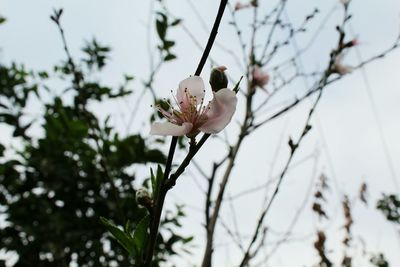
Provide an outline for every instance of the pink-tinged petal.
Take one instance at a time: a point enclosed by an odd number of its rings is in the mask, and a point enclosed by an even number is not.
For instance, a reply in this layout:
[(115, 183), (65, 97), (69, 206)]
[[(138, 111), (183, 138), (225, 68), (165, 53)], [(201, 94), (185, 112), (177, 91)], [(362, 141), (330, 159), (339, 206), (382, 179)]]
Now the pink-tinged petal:
[(181, 125), (177, 125), (169, 122), (161, 123), (156, 123), (158, 122), (154, 123), (153, 123), (151, 127), (150, 134), (154, 135), (169, 136), (182, 136), (188, 134), (192, 129), (194, 124), (186, 122)]
[(235, 92), (229, 89), (225, 88), (214, 93), (214, 97), (210, 104), (209, 109), (207, 113), (208, 120), (198, 129), (206, 133), (217, 133), (224, 129), (228, 125), (231, 120), (234, 113), (236, 109), (237, 102), (237, 98)]
[(257, 65), (255, 65), (252, 72), (253, 76), (253, 83), (258, 86), (261, 87), (263, 87), (267, 85), (270, 79), (270, 78), (269, 74), (265, 71), (264, 71)]
[(183, 103), (186, 107), (189, 103), (188, 94), (193, 97), (196, 97), (196, 103), (199, 104), (202, 100), (204, 98), (205, 92), (205, 88), (204, 83), (201, 77), (197, 76), (194, 76), (187, 78), (180, 82), (179, 87), (177, 91), (177, 99), (179, 103)]
[(342, 63), (344, 56), (345, 55), (341, 54), (336, 57), (335, 62), (333, 66), (334, 71), (335, 71), (341, 75), (344, 75), (349, 73), (352, 72), (353, 68), (351, 66), (345, 65)]
[(234, 10), (237, 11), (245, 8), (250, 7), (250, 4), (244, 4), (240, 2), (237, 2), (235, 5)]

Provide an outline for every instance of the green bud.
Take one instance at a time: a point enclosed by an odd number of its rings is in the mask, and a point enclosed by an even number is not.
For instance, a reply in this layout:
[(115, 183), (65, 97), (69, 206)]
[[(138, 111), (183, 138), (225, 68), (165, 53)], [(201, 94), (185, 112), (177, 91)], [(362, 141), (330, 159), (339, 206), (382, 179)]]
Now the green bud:
[(228, 84), (228, 80), (226, 74), (223, 72), (227, 69), (226, 68), (225, 66), (219, 66), (221, 67), (214, 68), (211, 72), (209, 82), (211, 86), (213, 91), (216, 92), (220, 90), (220, 89), (227, 88)]
[(151, 197), (149, 192), (145, 189), (143, 188), (141, 188), (136, 191), (136, 202), (140, 205), (138, 206), (142, 206), (150, 210), (153, 205), (153, 201)]

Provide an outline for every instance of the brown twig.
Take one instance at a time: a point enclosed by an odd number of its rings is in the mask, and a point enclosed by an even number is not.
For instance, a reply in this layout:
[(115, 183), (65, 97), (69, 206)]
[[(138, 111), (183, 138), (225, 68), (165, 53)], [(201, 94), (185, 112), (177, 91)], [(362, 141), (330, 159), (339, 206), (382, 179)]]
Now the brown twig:
[(264, 219), (271, 207), (279, 191), (280, 187), (295, 153), (298, 149), (302, 141), (311, 128), (310, 123), (311, 118), (315, 110), (315, 109), (321, 98), (323, 90), (321, 90), (316, 100), (309, 113), (304, 127), (298, 141), (294, 143), (291, 138), (289, 141), (289, 144), (291, 151), (288, 159), (279, 178), (278, 182), (272, 195), (266, 207), (263, 211), (259, 219), (251, 241), (245, 253), (239, 266), (243, 267), (247, 265), (252, 256), (250, 255), (255, 255), (250, 251), (258, 238), (260, 228), (263, 224)]

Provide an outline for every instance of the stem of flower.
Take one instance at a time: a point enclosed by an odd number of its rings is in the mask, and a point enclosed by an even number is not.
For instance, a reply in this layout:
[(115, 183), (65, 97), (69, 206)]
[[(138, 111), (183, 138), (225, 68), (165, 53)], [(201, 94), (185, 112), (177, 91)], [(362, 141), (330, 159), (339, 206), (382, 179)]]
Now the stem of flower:
[(215, 40), (215, 39), (217, 35), (219, 26), (228, 1), (229, 0), (221, 0), (217, 15), (212, 29), (206, 46), (202, 56), (195, 73), (194, 76), (199, 76), (205, 64)]
[[(158, 198), (154, 200), (155, 204), (151, 213), (150, 232), (148, 243), (144, 255), (144, 262), (143, 267), (150, 267), (153, 257), (156, 242), (159, 230), (159, 225), (165, 198), (168, 191), (172, 188), (176, 181), (176, 180), (190, 162), (190, 161), (207, 139), (210, 136), (206, 133), (196, 146), (191, 146), (192, 148), (189, 153), (176, 172), (169, 179), (173, 159), (176, 148), (178, 137), (172, 137), (171, 143), (164, 173), (164, 178)], [(215, 40), (222, 17), (228, 0), (221, 0), (216, 18), (205, 49), (199, 63), (194, 75), (199, 76), (205, 64)]]

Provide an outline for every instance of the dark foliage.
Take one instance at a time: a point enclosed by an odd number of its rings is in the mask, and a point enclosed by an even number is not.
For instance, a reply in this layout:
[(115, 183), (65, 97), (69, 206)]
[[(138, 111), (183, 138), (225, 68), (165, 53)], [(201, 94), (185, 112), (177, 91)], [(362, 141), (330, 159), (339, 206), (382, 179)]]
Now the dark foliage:
[[(19, 258), (16, 266), (69, 266), (70, 262), (75, 262), (79, 266), (132, 266), (133, 260), (110, 235), (100, 221), (100, 217), (105, 217), (120, 225), (126, 225), (134, 229), (145, 213), (144, 208), (139, 208), (135, 200), (135, 191), (133, 184), (135, 177), (129, 169), (138, 164), (157, 163), (164, 164), (165, 155), (157, 149), (149, 149), (145, 139), (137, 134), (124, 137), (119, 136), (107, 122), (99, 121), (95, 114), (88, 108), (90, 101), (104, 101), (110, 98), (123, 96), (131, 92), (126, 88), (133, 77), (125, 76), (125, 83), (116, 90), (102, 85), (97, 81), (85, 80), (86, 73), (100, 70), (105, 66), (110, 49), (94, 41), (83, 48), (84, 56), (78, 65), (68, 54), (68, 60), (63, 64), (54, 68), (56, 76), (67, 82), (67, 94), (52, 98), (41, 106), (38, 111), (41, 115), (35, 121), (27, 119), (25, 112), (32, 97), (35, 103), (42, 103), (41, 93), (49, 95), (49, 88), (44, 85), (46, 79), (53, 75), (46, 72), (28, 72), (21, 66), (14, 64), (10, 66), (0, 64), (0, 119), (3, 129), (12, 128), (14, 140), (22, 145), (17, 150), (3, 140), (0, 146), (0, 217), (4, 216), (6, 222), (0, 223), (0, 248), (18, 253)], [(168, 216), (162, 223), (165, 230), (165, 236), (160, 236), (157, 248), (156, 266), (168, 256), (176, 253), (174, 246), (177, 242), (186, 243), (191, 239), (181, 237), (171, 230), (180, 226), (179, 219), (184, 215), (180, 207), (176, 212), (170, 212)], [(35, 134), (28, 134), (33, 124), (43, 131)], [(5, 265), (0, 260), (0, 266)]]
[(377, 205), (377, 209), (381, 211), (384, 214), (388, 221), (389, 221), (400, 224), (400, 200), (397, 196), (393, 194), (389, 195), (384, 194), (382, 198), (378, 201)]
[(380, 254), (372, 256), (370, 260), (370, 261), (374, 266), (379, 267), (389, 267), (389, 264), (385, 258), (383, 254), (380, 253)]

